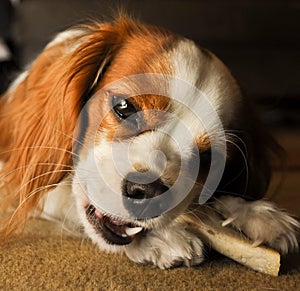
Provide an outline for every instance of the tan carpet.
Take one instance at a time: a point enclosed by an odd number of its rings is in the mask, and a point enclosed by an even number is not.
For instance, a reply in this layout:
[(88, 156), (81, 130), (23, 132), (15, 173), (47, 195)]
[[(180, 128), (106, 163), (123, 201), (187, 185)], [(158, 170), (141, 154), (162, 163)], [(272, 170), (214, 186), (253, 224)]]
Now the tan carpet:
[(233, 262), (228, 259), (216, 256), (197, 268), (180, 268), (169, 270), (160, 270), (138, 265), (130, 261), (124, 256), (107, 254), (99, 252), (97, 248), (88, 241), (67, 237), (65, 234), (61, 236), (53, 233), (49, 235), (45, 233), (53, 231), (53, 226), (42, 220), (34, 223), (43, 228), (43, 233), (34, 231), (33, 223), (31, 225), (33, 232), (25, 235), (22, 240), (14, 244), (1, 248), (0, 283), (0, 290), (299, 290), (300, 284), (300, 270), (277, 277), (267, 276), (248, 269)]
[[(255, 272), (237, 264), (227, 259), (216, 256), (197, 268), (180, 268), (169, 270), (160, 270), (134, 264), (124, 256), (107, 254), (99, 252), (97, 248), (88, 241), (68, 237), (64, 234), (60, 235), (53, 225), (43, 221), (37, 221), (30, 224), (31, 232), (25, 235), (22, 240), (16, 243), (2, 248), (0, 257), (1, 261), (0, 270), (0, 290), (7, 290), (299, 290), (300, 284), (300, 271), (282, 275), (276, 278)], [(43, 231), (36, 232), (36, 226), (42, 227)]]

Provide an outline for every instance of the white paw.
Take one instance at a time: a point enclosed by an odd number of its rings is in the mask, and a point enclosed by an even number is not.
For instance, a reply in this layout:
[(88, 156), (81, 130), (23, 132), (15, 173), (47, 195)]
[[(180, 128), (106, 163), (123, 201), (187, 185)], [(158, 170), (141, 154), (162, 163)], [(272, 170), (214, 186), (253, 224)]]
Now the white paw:
[(299, 222), (270, 202), (260, 200), (252, 202), (248, 202), (241, 198), (229, 196), (224, 196), (216, 201), (215, 207), (225, 219), (222, 225), (225, 226), (230, 225), (243, 232), (249, 239), (253, 241), (253, 245), (256, 246), (263, 244), (267, 245), (274, 249), (275, 249), (284, 254), (298, 249), (297, 233), (300, 228)]
[(126, 247), (125, 251), (128, 257), (134, 262), (156, 266), (162, 269), (166, 269), (183, 265), (188, 267), (198, 265), (204, 260), (203, 251), (203, 244), (199, 238), (184, 228), (181, 224), (174, 223), (165, 229), (153, 230), (146, 234), (146, 236), (138, 239), (128, 246)]

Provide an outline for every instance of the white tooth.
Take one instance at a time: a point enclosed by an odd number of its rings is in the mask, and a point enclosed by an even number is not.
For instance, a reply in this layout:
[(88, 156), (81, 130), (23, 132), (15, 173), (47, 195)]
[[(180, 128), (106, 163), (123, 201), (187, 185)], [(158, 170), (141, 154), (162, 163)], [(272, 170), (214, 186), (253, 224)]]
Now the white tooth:
[(126, 227), (125, 231), (128, 236), (131, 236), (136, 234), (142, 231), (143, 228), (141, 227), (133, 227), (135, 228)]
[(228, 218), (222, 222), (222, 226), (224, 227), (232, 223), (236, 218), (234, 217), (230, 217)]

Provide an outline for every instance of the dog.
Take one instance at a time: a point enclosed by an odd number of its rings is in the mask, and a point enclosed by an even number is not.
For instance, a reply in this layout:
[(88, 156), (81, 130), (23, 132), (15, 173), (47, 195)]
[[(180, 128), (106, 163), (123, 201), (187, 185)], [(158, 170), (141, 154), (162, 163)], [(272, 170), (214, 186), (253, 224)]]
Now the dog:
[(57, 221), (89, 238), (103, 250), (111, 252), (124, 252), (134, 262), (153, 265), (163, 269), (179, 266), (192, 266), (200, 264), (204, 259), (204, 244), (184, 218), (191, 215), (199, 219), (216, 215), (223, 220), (223, 226), (237, 229), (256, 245), (266, 245), (284, 254), (298, 249), (297, 234), (299, 227), (298, 221), (263, 198), (268, 189), (270, 178), (270, 162), (275, 144), (257, 119), (251, 104), (243, 95), (237, 83), (227, 68), (214, 54), (191, 41), (165, 29), (145, 24), (121, 15), (110, 22), (97, 22), (72, 28), (57, 35), (31, 65), (11, 85), (0, 100), (0, 158), (2, 162), (1, 181), (5, 205), (14, 205), (14, 212), (2, 221), (1, 237), (8, 239), (23, 228), (29, 217), (36, 216)]

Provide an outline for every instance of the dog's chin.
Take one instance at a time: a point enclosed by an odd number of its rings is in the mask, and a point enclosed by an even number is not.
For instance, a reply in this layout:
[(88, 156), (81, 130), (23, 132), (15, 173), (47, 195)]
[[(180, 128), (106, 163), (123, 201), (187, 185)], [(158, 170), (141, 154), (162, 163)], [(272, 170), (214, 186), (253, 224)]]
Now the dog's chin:
[[(91, 204), (88, 204), (85, 209), (86, 218), (88, 222), (92, 227), (97, 236), (97, 240), (96, 242), (100, 247), (110, 251), (117, 251), (120, 247), (128, 245), (138, 236), (144, 235), (148, 231), (141, 226), (134, 223), (126, 222), (126, 221), (108, 214), (104, 214)], [(102, 237), (102, 242), (100, 241)]]

